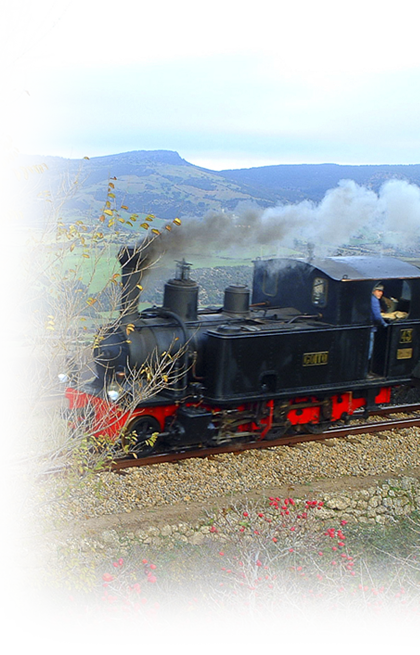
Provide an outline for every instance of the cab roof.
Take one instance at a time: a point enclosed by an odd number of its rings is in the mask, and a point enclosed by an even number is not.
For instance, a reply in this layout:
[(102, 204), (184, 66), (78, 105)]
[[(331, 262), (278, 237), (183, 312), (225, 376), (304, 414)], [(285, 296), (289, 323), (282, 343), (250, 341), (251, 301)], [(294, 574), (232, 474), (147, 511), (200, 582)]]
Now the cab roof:
[(393, 257), (386, 256), (382, 257), (356, 256), (340, 256), (321, 259), (313, 259), (310, 263), (311, 266), (318, 269), (334, 280), (373, 280), (400, 279), (407, 279), (420, 278), (420, 269), (409, 263)]

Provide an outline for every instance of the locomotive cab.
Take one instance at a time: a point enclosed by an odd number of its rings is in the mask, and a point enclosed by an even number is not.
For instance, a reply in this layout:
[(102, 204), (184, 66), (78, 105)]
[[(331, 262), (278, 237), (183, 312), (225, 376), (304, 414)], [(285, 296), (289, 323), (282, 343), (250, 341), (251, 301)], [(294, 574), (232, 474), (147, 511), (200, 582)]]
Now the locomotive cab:
[(369, 349), (367, 353), (367, 365), (379, 376), (404, 377), (410, 376), (419, 360), (420, 280), (419, 268), (407, 262), (390, 257), (375, 258), (360, 256), (315, 259), (309, 262), (289, 259), (279, 260), (254, 261), (253, 303), (270, 307), (293, 307), (303, 315), (317, 313), (324, 323), (337, 326), (372, 326), (371, 297), (374, 286), (380, 281), (384, 287), (384, 296), (381, 312), (390, 329), (378, 329), (375, 337), (372, 361), (368, 363)]
[(392, 311), (399, 311), (407, 313), (411, 319), (420, 319), (420, 277), (418, 268), (406, 262), (390, 257), (375, 259), (371, 257), (334, 257), (308, 262), (301, 260), (284, 259), (256, 260), (254, 264), (254, 272), (252, 304), (269, 307), (294, 307), (302, 314), (320, 313), (323, 321), (335, 325), (367, 325), (371, 323), (370, 310), (370, 295), (375, 282), (382, 281), (386, 288), (384, 296), (393, 300)]

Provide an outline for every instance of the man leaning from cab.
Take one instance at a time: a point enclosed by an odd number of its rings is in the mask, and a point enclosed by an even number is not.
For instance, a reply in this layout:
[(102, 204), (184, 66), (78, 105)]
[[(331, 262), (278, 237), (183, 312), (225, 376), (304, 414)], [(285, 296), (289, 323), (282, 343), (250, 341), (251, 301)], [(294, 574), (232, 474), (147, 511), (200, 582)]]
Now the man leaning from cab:
[(375, 285), (372, 291), (371, 304), (372, 320), (375, 326), (387, 327), (388, 325), (384, 319), (381, 312), (381, 304), (380, 302), (383, 296), (384, 290), (384, 286), (380, 283)]

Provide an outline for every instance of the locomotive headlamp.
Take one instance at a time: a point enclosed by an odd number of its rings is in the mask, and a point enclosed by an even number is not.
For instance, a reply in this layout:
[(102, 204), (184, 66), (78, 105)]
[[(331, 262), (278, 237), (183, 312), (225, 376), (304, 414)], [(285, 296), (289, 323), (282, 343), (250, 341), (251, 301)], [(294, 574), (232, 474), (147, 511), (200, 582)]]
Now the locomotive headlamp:
[(107, 390), (107, 394), (109, 399), (113, 402), (115, 402), (120, 398), (122, 390), (121, 389), (118, 385), (112, 384)]

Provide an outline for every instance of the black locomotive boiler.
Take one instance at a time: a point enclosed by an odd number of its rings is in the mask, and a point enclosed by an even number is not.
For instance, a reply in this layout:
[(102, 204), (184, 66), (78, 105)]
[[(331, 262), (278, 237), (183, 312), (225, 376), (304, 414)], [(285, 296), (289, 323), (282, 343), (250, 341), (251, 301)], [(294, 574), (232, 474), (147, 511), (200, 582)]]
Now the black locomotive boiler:
[[(88, 423), (93, 435), (106, 435), (117, 443), (121, 438), (124, 445), (138, 456), (163, 451), (218, 445), (228, 442), (279, 438), (289, 430), (321, 431), (331, 424), (348, 419), (358, 408), (367, 410), (390, 402), (392, 390), (414, 384), (420, 377), (420, 270), (409, 263), (390, 257), (335, 257), (309, 261), (286, 259), (255, 260), (252, 291), (246, 286), (232, 285), (225, 289), (223, 303), (219, 308), (199, 309), (199, 287), (191, 278), (190, 264), (178, 262), (176, 276), (165, 284), (162, 306), (138, 312), (144, 254), (143, 248), (125, 247), (118, 253), (122, 271), (121, 313), (117, 322), (100, 330), (93, 349), (96, 373), (93, 379), (84, 382), (81, 375), (65, 391), (71, 408)], [(383, 313), (389, 325), (372, 331), (371, 306), (372, 290), (379, 281), (389, 302)], [(159, 362), (169, 357), (172, 364), (170, 375), (160, 372), (164, 382), (152, 397), (146, 393), (151, 377), (159, 375)], [(369, 345), (374, 336), (373, 354)]]

